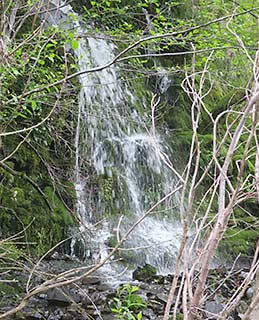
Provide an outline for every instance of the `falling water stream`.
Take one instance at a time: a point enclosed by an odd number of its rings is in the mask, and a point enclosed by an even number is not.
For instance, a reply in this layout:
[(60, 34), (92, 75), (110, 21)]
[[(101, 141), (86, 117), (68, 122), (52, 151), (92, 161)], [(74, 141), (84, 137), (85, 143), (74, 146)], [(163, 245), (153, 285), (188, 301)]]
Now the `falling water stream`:
[[(76, 244), (81, 246), (81, 256), (85, 261), (94, 262), (104, 259), (115, 244), (117, 237), (123, 236), (128, 229), (152, 206), (176, 187), (177, 179), (168, 165), (168, 158), (173, 157), (173, 151), (166, 145), (165, 138), (160, 134), (154, 134), (150, 127), (149, 108), (137, 95), (134, 86), (129, 86), (115, 64), (100, 71), (91, 73), (85, 73), (79, 76), (81, 86), (75, 143), (76, 151), (75, 176), (75, 186), (77, 198), (77, 213), (80, 218), (80, 242), (76, 236), (72, 242), (72, 254), (76, 252)], [(179, 221), (177, 207), (179, 202), (176, 194), (160, 205), (137, 226), (116, 256), (123, 262), (107, 264), (103, 271), (116, 274), (126, 266), (132, 271), (137, 265), (151, 264), (161, 273), (172, 271), (181, 236), (181, 227)], [(102, 66), (113, 60), (116, 54), (116, 47), (111, 41), (89, 37), (79, 37), (78, 47), (75, 51), (80, 71)], [(73, 22), (75, 32), (79, 35), (84, 33), (84, 26), (77, 20)], [(171, 84), (167, 78), (163, 77), (161, 93)], [(140, 103), (147, 113), (140, 115), (136, 107)], [(70, 7), (66, 5), (63, 15), (73, 11)]]

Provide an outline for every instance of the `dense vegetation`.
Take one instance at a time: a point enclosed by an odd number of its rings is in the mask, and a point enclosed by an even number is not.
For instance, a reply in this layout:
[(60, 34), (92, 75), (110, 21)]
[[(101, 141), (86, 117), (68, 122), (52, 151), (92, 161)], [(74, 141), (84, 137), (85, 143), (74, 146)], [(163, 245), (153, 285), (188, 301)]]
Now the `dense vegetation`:
[[(160, 102), (155, 112), (155, 120), (158, 130), (170, 132), (169, 140), (178, 154), (175, 165), (182, 170), (188, 179), (184, 189), (186, 204), (182, 206), (181, 214), (187, 211), (185, 222), (206, 217), (204, 224), (210, 228), (200, 230), (203, 237), (208, 236), (217, 216), (219, 191), (213, 189), (223, 167), (241, 118), (258, 81), (258, 63), (256, 55), (258, 36), (258, 1), (206, 0), (186, 1), (162, 0), (136, 0), (133, 7), (131, 0), (109, 0), (101, 1), (75, 0), (70, 2), (76, 12), (80, 14), (81, 23), (92, 27), (84, 34), (77, 34), (77, 30), (64, 31), (59, 27), (46, 27), (41, 11), (49, 10), (38, 5), (40, 1), (1, 1), (0, 46), (0, 218), (1, 222), (0, 233), (3, 239), (15, 236), (12, 243), (4, 240), (0, 243), (4, 258), (32, 254), (42, 255), (67, 236), (68, 227), (75, 223), (76, 216), (74, 212), (75, 196), (73, 184), (74, 152), (74, 142), (79, 84), (76, 77), (77, 62), (73, 52), (78, 46), (78, 37), (106, 37), (116, 44), (118, 54), (125, 50), (114, 62), (121, 71), (121, 76), (130, 86), (135, 87), (136, 94), (145, 97), (148, 106), (152, 99), (159, 96)], [(227, 226), (221, 235), (220, 250), (230, 249), (233, 254), (253, 255), (258, 234), (258, 174), (256, 170), (258, 158), (258, 112), (246, 117), (239, 140), (233, 151), (227, 171), (225, 195), (224, 201), (231, 206), (231, 211), (226, 218)], [(159, 91), (159, 81), (161, 74), (166, 74), (171, 81), (171, 85), (166, 92)], [(139, 112), (147, 112), (139, 105), (135, 105)], [(79, 19), (75, 13), (72, 19)], [(232, 194), (236, 195), (232, 202)]]
[(70, 211), (73, 207), (74, 195), (71, 171), (74, 165), (73, 143), (77, 96), (77, 84), (70, 81), (61, 88), (51, 84), (61, 79), (67, 74), (75, 71), (74, 58), (65, 51), (67, 35), (57, 29), (42, 29), (39, 18), (30, 12), (31, 5), (24, 6), (13, 3), (2, 5), (7, 10), (2, 13), (2, 22), (18, 7), (14, 23), (18, 28), (8, 30), (8, 24), (2, 25), (1, 78), (1, 107), (0, 111), (1, 133), (0, 192), (1, 236), (10, 237), (23, 231), (18, 238), (24, 240), (18, 242), (23, 243), (18, 248), (25, 248), (27, 254), (42, 254), (65, 237), (68, 226), (73, 223), (72, 215)]
[[(145, 95), (150, 100), (152, 91), (156, 92), (157, 81), (161, 68), (170, 78), (173, 84), (163, 96), (156, 115), (157, 126), (161, 129), (167, 127), (175, 133), (174, 147), (183, 146), (186, 153), (192, 140), (193, 131), (189, 96), (187, 91), (183, 92), (181, 85), (186, 86), (182, 79), (195, 73), (195, 82), (203, 81), (200, 94), (204, 96), (204, 107), (199, 118), (198, 135), (200, 143), (200, 175), (211, 159), (213, 142), (213, 133), (211, 129), (211, 118), (215, 119), (223, 110), (233, 110), (231, 114), (227, 113), (220, 118), (217, 140), (221, 141), (229, 122), (233, 123), (231, 130), (235, 129), (235, 120), (246, 101), (245, 95), (252, 90), (253, 84), (250, 80), (252, 72), (251, 60), (255, 58), (257, 35), (256, 11), (251, 9), (257, 4), (253, 1), (242, 1), (238, 4), (233, 1), (180, 1), (161, 1), (155, 0), (137, 1), (134, 7), (126, 0), (112, 1), (73, 1), (72, 5), (81, 15), (84, 22), (92, 25), (91, 36), (104, 34), (113, 38), (119, 50), (124, 50), (130, 43), (146, 37), (162, 35), (148, 41), (143, 41), (123, 56), (124, 61), (119, 63), (129, 81), (139, 81), (143, 96), (143, 85), (148, 85)], [(26, 231), (27, 239), (36, 243), (40, 253), (51, 246), (64, 236), (64, 229), (57, 226), (72, 220), (62, 199), (72, 208), (73, 196), (71, 177), (67, 173), (73, 164), (73, 140), (78, 86), (74, 78), (62, 85), (54, 83), (77, 70), (73, 57), (64, 47), (69, 44), (76, 48), (75, 32), (62, 31), (57, 28), (42, 29), (37, 12), (33, 13), (33, 4), (24, 2), (24, 6), (13, 3), (9, 5), (3, 3), (2, 21), (17, 8), (14, 25), (19, 27), (15, 30), (10, 30), (2, 23), (3, 44), (1, 56), (1, 108), (0, 112), (2, 137), (1, 142), (1, 232), (6, 235), (12, 235), (31, 224)], [(235, 252), (251, 253), (257, 234), (253, 225), (256, 221), (258, 210), (255, 199), (251, 198), (241, 202), (234, 212), (226, 236)], [(255, 146), (254, 142), (247, 155), (244, 177), (247, 190), (253, 187), (253, 173), (255, 169)], [(234, 185), (238, 170), (238, 163), (242, 158), (248, 134), (244, 133), (232, 159), (229, 173)], [(231, 136), (231, 131), (220, 149), (220, 158), (224, 159)], [(213, 182), (215, 168), (211, 168), (203, 185), (204, 189)], [(6, 133), (32, 127), (36, 128), (8, 135)], [(36, 125), (46, 117), (48, 118), (41, 126)], [(252, 120), (247, 120), (248, 131), (252, 124)], [(71, 102), (75, 109), (71, 114)], [(49, 220), (55, 222), (50, 228)], [(190, 53), (194, 51), (199, 52), (194, 56)], [(163, 36), (173, 32), (173, 36)], [(238, 245), (234, 240), (239, 238)]]

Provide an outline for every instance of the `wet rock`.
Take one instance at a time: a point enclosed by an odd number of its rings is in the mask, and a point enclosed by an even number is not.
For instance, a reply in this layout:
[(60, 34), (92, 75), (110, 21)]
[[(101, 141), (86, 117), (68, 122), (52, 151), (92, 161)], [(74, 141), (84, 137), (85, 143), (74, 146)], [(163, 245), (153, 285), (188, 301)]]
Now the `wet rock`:
[(248, 304), (244, 301), (240, 301), (236, 309), (236, 311), (237, 311), (239, 315), (242, 315), (246, 313), (244, 312), (246, 312), (248, 308)]
[(53, 304), (59, 306), (66, 306), (73, 302), (80, 302), (81, 298), (80, 295), (77, 294), (70, 289), (68, 288), (52, 288), (47, 291), (47, 301), (51, 304)]
[(133, 278), (134, 280), (145, 281), (152, 279), (152, 277), (156, 275), (156, 270), (153, 266), (149, 264), (146, 264), (142, 267), (138, 267), (133, 273)]
[(20, 311), (15, 314), (14, 318), (9, 318), (7, 319), (24, 320), (39, 320), (52, 319), (49, 317), (45, 317), (49, 315), (46, 315), (45, 312), (41, 313), (40, 313), (36, 311)]
[(97, 284), (96, 286), (96, 290), (100, 291), (101, 292), (105, 292), (103, 291), (109, 292), (107, 291), (112, 291), (112, 287), (107, 284), (103, 283), (104, 284)]
[(98, 306), (105, 303), (106, 301), (106, 295), (105, 293), (95, 292), (93, 294), (89, 295), (85, 295), (85, 296), (82, 302), (82, 307), (86, 309), (87, 308), (90, 306)]
[(87, 312), (82, 311), (80, 307), (80, 309), (75, 305), (72, 306), (66, 309), (62, 318), (62, 320), (83, 320), (90, 319)]
[(155, 275), (153, 276), (152, 277), (152, 283), (161, 285), (163, 284), (167, 284), (168, 282), (166, 277), (161, 275)]
[[(46, 293), (42, 293), (37, 296), (31, 298), (28, 304), (20, 314), (20, 317), (16, 316), (16, 320), (83, 320), (87, 319), (100, 320), (115, 320), (115, 314), (111, 312), (111, 307), (115, 297), (118, 297), (119, 292), (119, 288), (114, 288), (102, 281), (102, 277), (97, 271), (75, 285), (68, 287), (51, 289)], [(163, 316), (173, 275), (165, 276), (159, 276), (155, 274), (155, 268), (149, 265), (136, 269), (132, 277), (138, 281), (137, 285), (139, 289), (133, 293), (140, 297), (148, 306), (142, 310), (142, 320), (156, 320), (163, 319)], [(219, 312), (221, 312), (229, 298), (237, 289), (247, 274), (247, 270), (234, 270), (221, 268), (219, 269), (210, 270), (208, 280), (206, 284), (206, 294), (210, 297), (204, 307), (205, 311), (202, 320), (217, 319)], [(233, 311), (228, 320), (240, 320), (250, 302), (253, 295), (253, 288), (252, 284), (242, 299), (237, 308)], [(49, 260), (47, 264), (42, 265), (43, 270), (47, 270), (53, 274), (57, 274), (71, 268), (71, 263), (58, 260)], [(2, 306), (0, 312), (7, 311), (16, 305), (12, 295), (5, 294), (2, 298)], [(23, 289), (26, 284), (26, 274), (24, 274), (20, 282)], [(121, 302), (127, 295), (126, 291), (119, 295)], [(180, 274), (177, 284), (176, 294), (182, 279)], [(35, 278), (34, 285), (40, 284), (42, 280)], [(178, 313), (182, 312), (180, 303), (179, 302)], [(137, 284), (133, 282), (128, 284), (133, 286)], [(17, 279), (16, 273), (14, 278)], [(197, 270), (197, 277), (199, 273)], [(195, 280), (193, 284), (195, 286)]]
[(53, 252), (49, 258), (49, 259), (56, 260), (62, 260), (62, 256), (57, 252), (55, 252), (57, 251)]
[(85, 285), (91, 285), (89, 284), (93, 285), (100, 284), (101, 282), (100, 278), (97, 276), (88, 276), (82, 279), (82, 284)]
[(164, 303), (154, 300), (153, 300), (149, 302), (148, 306), (151, 308), (152, 308), (152, 309), (156, 315), (160, 315), (163, 314), (165, 305), (164, 304)]
[(168, 295), (161, 293), (159, 293), (156, 297), (157, 301), (161, 302), (165, 304), (166, 304), (168, 299)]
[(207, 318), (208, 319), (212, 320), (213, 319), (217, 319), (217, 314), (218, 314), (223, 310), (224, 306), (222, 303), (213, 301), (208, 301), (210, 302), (206, 302), (205, 307)]
[(47, 299), (47, 294), (43, 293), (41, 295), (40, 293), (38, 297), (40, 298), (38, 299)]
[(102, 317), (97, 317), (97, 320), (114, 320), (114, 315), (110, 313), (106, 314), (102, 314)]
[(254, 287), (251, 287), (247, 289), (246, 294), (247, 299), (250, 299), (248, 300), (252, 299), (254, 292)]
[(48, 320), (63, 320), (64, 312), (60, 309), (56, 309), (58, 310), (55, 310), (53, 314), (48, 317)]
[(152, 308), (146, 308), (148, 309), (144, 309), (142, 313), (143, 315), (144, 316), (149, 319), (156, 319), (156, 316)]
[(69, 262), (73, 262), (73, 258), (69, 255), (68, 254), (64, 254), (63, 259), (64, 261)]

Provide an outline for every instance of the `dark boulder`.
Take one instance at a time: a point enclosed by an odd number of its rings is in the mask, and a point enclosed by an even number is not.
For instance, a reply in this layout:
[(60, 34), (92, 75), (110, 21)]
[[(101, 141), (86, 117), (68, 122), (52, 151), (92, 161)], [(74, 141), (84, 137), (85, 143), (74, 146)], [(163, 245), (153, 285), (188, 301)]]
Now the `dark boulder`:
[(156, 270), (153, 266), (149, 264), (145, 264), (143, 267), (139, 267), (133, 272), (133, 276), (132, 274), (134, 280), (144, 281), (144, 282), (152, 279), (156, 274)]

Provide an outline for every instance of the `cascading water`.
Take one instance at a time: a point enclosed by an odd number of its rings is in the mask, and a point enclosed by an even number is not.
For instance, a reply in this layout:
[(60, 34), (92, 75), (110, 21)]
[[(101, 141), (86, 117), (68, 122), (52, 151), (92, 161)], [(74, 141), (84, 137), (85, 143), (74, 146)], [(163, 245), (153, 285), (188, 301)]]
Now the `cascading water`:
[[(79, 78), (82, 87), (80, 93), (78, 119), (76, 134), (76, 150), (75, 185), (77, 197), (77, 212), (81, 221), (80, 231), (85, 247), (83, 251), (84, 258), (90, 261), (101, 259), (105, 257), (116, 242), (116, 235), (125, 233), (144, 212), (175, 188), (176, 179), (166, 162), (164, 154), (170, 152), (162, 137), (157, 135), (149, 128), (150, 124), (148, 115), (140, 115), (135, 108), (137, 104), (142, 103), (134, 92), (134, 88), (129, 89), (119, 71), (114, 65), (101, 71), (82, 74)], [(171, 272), (179, 245), (181, 233), (181, 228), (177, 215), (177, 196), (169, 198), (139, 224), (118, 253), (118, 257), (122, 258), (123, 263), (131, 268), (148, 263), (154, 266), (161, 272), (166, 272), (169, 267)], [(83, 39), (79, 37), (78, 48), (74, 51), (77, 57), (80, 70), (86, 70), (104, 65), (115, 57), (116, 48), (113, 43), (105, 40), (92, 38)], [(164, 76), (162, 83), (161, 92), (163, 93), (170, 84)], [(78, 34), (83, 32), (82, 26), (77, 22), (73, 22)], [(106, 266), (111, 271), (114, 264)], [(75, 237), (72, 244), (77, 242)]]

